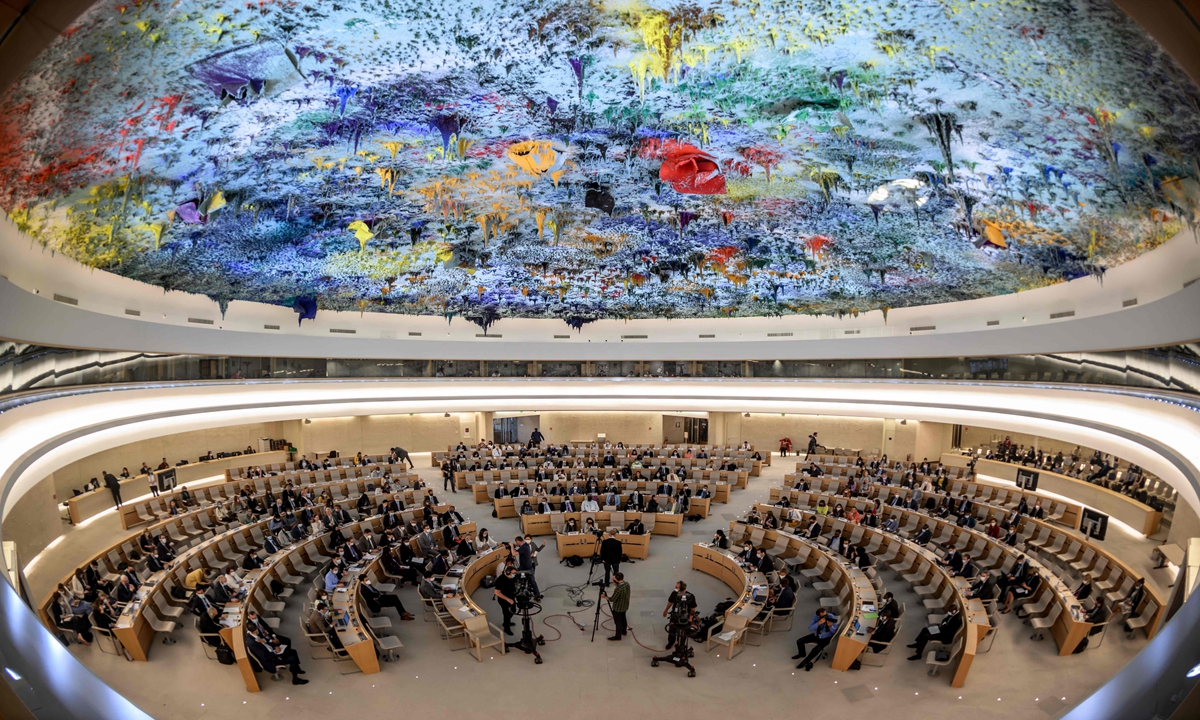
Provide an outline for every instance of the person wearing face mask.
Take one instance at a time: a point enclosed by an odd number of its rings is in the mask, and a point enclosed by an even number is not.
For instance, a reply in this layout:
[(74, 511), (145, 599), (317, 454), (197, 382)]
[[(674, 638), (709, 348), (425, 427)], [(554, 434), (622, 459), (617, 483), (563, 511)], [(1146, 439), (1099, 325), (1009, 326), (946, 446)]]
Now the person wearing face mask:
[(415, 619), (413, 615), (406, 611), (402, 603), (397, 596), (391, 593), (384, 593), (374, 586), (370, 577), (362, 579), (359, 587), (359, 591), (372, 614), (378, 615), (384, 607), (391, 607), (396, 609), (402, 621), (411, 621)]

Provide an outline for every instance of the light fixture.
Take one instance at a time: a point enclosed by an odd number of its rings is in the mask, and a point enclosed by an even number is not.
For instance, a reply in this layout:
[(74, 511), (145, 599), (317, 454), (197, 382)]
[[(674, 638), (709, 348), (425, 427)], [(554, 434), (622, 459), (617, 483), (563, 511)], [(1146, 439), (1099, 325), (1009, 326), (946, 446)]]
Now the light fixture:
[(450, 413), (446, 412), (445, 414), (444, 412), (444, 417), (448, 418), (451, 417)]
[(311, 419), (305, 418), (303, 423), (307, 425), (312, 423)]
[(1200, 676), (1200, 664), (1197, 664), (1188, 671), (1186, 675), (1187, 678), (1192, 678)]
[(743, 414), (745, 418), (749, 418), (750, 417), (750, 413), (747, 412)]

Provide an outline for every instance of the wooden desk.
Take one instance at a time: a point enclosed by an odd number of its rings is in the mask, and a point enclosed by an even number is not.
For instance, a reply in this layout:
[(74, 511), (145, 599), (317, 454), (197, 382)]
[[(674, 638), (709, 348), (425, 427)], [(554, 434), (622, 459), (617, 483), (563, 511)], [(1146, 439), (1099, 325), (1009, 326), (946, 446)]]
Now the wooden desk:
[[(532, 503), (536, 498), (536, 483), (525, 480), (496, 480), (470, 479), (484, 473), (462, 473), (464, 477), (462, 488), (471, 490), (473, 499), (480, 504), (493, 502), (496, 490), (501, 487), (506, 488), (510, 494), (517, 491), (521, 485), (525, 485)], [(728, 503), (730, 490), (734, 486), (722, 481), (705, 482), (693, 481), (667, 483), (672, 489), (672, 497), (682, 484), (691, 488), (694, 502), (701, 487), (707, 487), (711, 495), (709, 500), (721, 503)], [(636, 489), (645, 496), (651, 491), (657, 491), (662, 483), (630, 480), (619, 482), (618, 492), (623, 502), (627, 502), (630, 495)], [(577, 505), (587, 498), (584, 494), (571, 494), (572, 501)], [(561, 496), (548, 495), (550, 502), (556, 505), (560, 502)], [(665, 496), (659, 494), (660, 504)], [(599, 493), (601, 497), (605, 494)]]
[(1087, 481), (1048, 471), (1020, 465), (981, 458), (977, 460), (975, 470), (978, 475), (986, 475), (1015, 483), (1017, 472), (1022, 469), (1038, 472), (1038, 487), (1050, 492), (1068, 497), (1120, 520), (1145, 535), (1153, 535), (1157, 530), (1163, 514), (1127, 495)]
[[(556, 533), (557, 549), (560, 558), (577, 556), (590, 558), (593, 554), (599, 551), (598, 537), (587, 533), (570, 534)], [(619, 531), (615, 536), (622, 544), (623, 553), (629, 557), (643, 560), (647, 558), (650, 544), (650, 535), (634, 535)]]
[(322, 551), (328, 549), (327, 543), (330, 533), (310, 536), (298, 542), (290, 544), (268, 558), (261, 569), (254, 574), (243, 579), (243, 586), (246, 591), (245, 599), (232, 609), (227, 605), (222, 618), (222, 624), (232, 624), (221, 630), (221, 637), (231, 649), (248, 691), (260, 692), (245, 640), (247, 614), (243, 610), (253, 605), (262, 617), (266, 617), (257, 602), (256, 593), (269, 583), (270, 578), (275, 578), (277, 569), (285, 564), (291, 574), (304, 576), (291, 565), (290, 556), (294, 553), (300, 553), (308, 564), (320, 568), (331, 558)]
[[(203, 553), (209, 549), (220, 559), (235, 562), (241, 556), (228, 557), (217, 548), (237, 536), (253, 546), (257, 546), (252, 533), (254, 529), (262, 530), (267, 527), (268, 519), (251, 525), (237, 527), (196, 545), (179, 555), (166, 570), (154, 574), (142, 585), (134, 599), (128, 603), (112, 629), (114, 635), (136, 661), (148, 661), (149, 652), (155, 639), (156, 633), (145, 616), (145, 608), (155, 604), (155, 595), (166, 592), (164, 580), (172, 576), (178, 585), (182, 586), (184, 577), (189, 572), (200, 567), (209, 567)], [(162, 598), (170, 604), (169, 595)]]
[[(671, 513), (655, 513), (653, 517), (653, 526), (648, 534), (678, 537), (681, 533), (683, 516)], [(556, 530), (553, 523), (555, 518), (549, 514), (521, 515), (523, 533), (537, 536), (554, 534)], [(607, 511), (585, 514), (593, 518), (600, 529), (606, 529), (610, 526), (613, 513)], [(649, 513), (626, 512), (619, 529), (624, 529), (636, 518), (648, 524)], [(568, 518), (574, 518), (582, 527), (584, 523), (585, 513), (554, 513), (561, 516), (561, 520), (564, 524)]]
[[(802, 525), (806, 525), (815, 519), (822, 525), (822, 534), (841, 533), (843, 529), (854, 530), (850, 540), (855, 544), (878, 538), (880, 545), (876, 552), (884, 552), (891, 549), (893, 544), (899, 544), (901, 554), (906, 558), (912, 558), (914, 562), (927, 561), (930, 565), (920, 584), (937, 584), (940, 593), (947, 582), (953, 586), (953, 601), (958, 605), (964, 620), (964, 643), (951, 683), (952, 687), (962, 687), (977, 651), (978, 644), (991, 628), (982, 603), (971, 603), (963, 594), (963, 587), (939, 564), (937, 556), (929, 549), (915, 544), (896, 535), (891, 535), (879, 529), (856, 525), (802, 508), (798, 508), (803, 516)], [(731, 543), (746, 535), (747, 525), (731, 521)], [(773, 547), (770, 534), (778, 531), (749, 528), (756, 532), (763, 531), (763, 546)], [(759, 504), (755, 507), (761, 512), (770, 512), (779, 516), (782, 508)], [(844, 657), (857, 656), (851, 647)], [(844, 633), (846, 625), (839, 632)]]
[(502, 546), (481, 555), (473, 556), (460, 575), (447, 575), (443, 580), (443, 588), (453, 588), (444, 600), (447, 611), (461, 623), (465, 623), (468, 619), (479, 616), (486, 618), (486, 611), (472, 599), (472, 595), (478, 588), (485, 577), (495, 574), (497, 565), (510, 553)]
[[(372, 574), (379, 568), (382, 551), (376, 550), (366, 557), (357, 565), (349, 567), (343, 578), (342, 582), (332, 595), (332, 608), (336, 611), (335, 620), (337, 634), (344, 648), (364, 674), (374, 674), (380, 671), (379, 661), (374, 642), (365, 626), (365, 619), (360, 611), (360, 590), (362, 578)], [(343, 627), (339, 621), (345, 617), (349, 623)]]

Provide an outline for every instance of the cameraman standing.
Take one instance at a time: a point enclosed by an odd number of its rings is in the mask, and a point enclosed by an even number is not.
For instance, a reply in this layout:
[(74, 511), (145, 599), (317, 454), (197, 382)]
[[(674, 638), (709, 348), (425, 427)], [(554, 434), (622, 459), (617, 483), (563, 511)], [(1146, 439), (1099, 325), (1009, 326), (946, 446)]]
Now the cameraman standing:
[(616, 536), (614, 528), (609, 528), (606, 533), (605, 538), (600, 544), (599, 554), (604, 565), (605, 574), (604, 585), (608, 585), (610, 581), (610, 573), (618, 573), (623, 554), (623, 546), (621, 542)]
[(499, 604), (503, 615), (503, 629), (506, 634), (513, 635), (512, 625), (515, 612), (515, 606), (516, 586), (515, 582), (516, 570), (512, 564), (508, 564), (501, 575), (497, 579), (494, 586), (494, 596)]
[[(697, 606), (695, 596), (687, 591), (686, 582), (678, 581), (674, 590), (668, 598), (668, 602), (663, 612), (663, 617), (667, 617), (672, 614), (674, 608), (678, 618), (690, 619)], [(677, 639), (675, 634), (676, 628), (676, 623), (672, 621), (669, 625), (667, 649), (674, 647)], [(681, 629), (686, 633), (686, 623)], [(673, 621), (676, 617), (672, 617)]]
[(613, 578), (616, 584), (611, 596), (607, 595), (607, 591), (601, 590), (601, 596), (609, 599), (615, 626), (615, 634), (607, 639), (611, 641), (620, 641), (628, 631), (627, 616), (631, 595), (631, 585), (625, 581), (623, 573), (615, 571)]

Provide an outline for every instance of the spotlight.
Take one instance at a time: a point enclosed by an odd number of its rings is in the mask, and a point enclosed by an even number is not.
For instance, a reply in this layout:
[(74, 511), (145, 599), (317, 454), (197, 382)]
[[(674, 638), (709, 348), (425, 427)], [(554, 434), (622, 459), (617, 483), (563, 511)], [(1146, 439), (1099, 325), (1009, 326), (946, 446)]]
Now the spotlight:
[(306, 419), (308, 418), (304, 419), (304, 424), (306, 424), (307, 425), (312, 423), (311, 419)]
[(747, 412), (743, 414), (745, 418), (749, 418), (750, 417), (750, 413)]
[(1200, 676), (1200, 664), (1197, 664), (1188, 671), (1186, 675), (1187, 678), (1192, 678)]
[(448, 418), (451, 417), (450, 413), (446, 412), (445, 414), (444, 412), (444, 417)]

